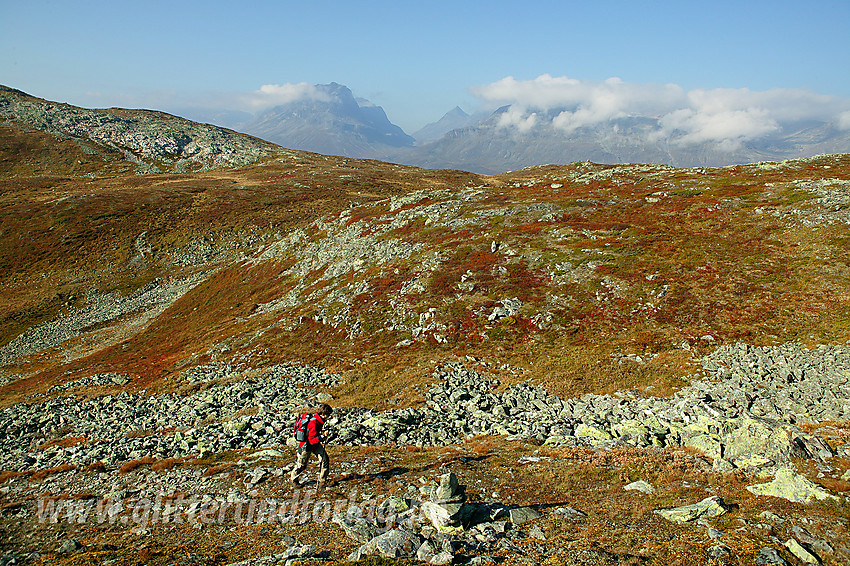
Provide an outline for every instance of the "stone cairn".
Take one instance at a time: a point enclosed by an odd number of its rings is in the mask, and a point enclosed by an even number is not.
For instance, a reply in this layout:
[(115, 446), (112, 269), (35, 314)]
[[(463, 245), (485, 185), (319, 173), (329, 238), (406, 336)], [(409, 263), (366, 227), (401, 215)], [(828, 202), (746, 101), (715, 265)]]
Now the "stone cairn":
[[(354, 561), (370, 556), (414, 559), (434, 565), (450, 564), (463, 552), (485, 553), (497, 548), (509, 548), (511, 539), (526, 535), (515, 527), (543, 516), (532, 507), (509, 507), (499, 502), (473, 503), (467, 501), (465, 490), (454, 473), (448, 472), (439, 476), (438, 481), (423, 485), (417, 494), (415, 488), (404, 497), (391, 497), (382, 503), (375, 517), (368, 516), (361, 507), (351, 506), (346, 512), (335, 515), (333, 519), (349, 537), (363, 543), (359, 548), (349, 555), (348, 559)], [(487, 557), (479, 555), (474, 560), (485, 564)]]
[(424, 515), (439, 532), (448, 533), (458, 532), (461, 528), (465, 513), (468, 517), (470, 506), (466, 504), (465, 490), (461, 487), (455, 474), (449, 473), (441, 476), (439, 486), (425, 486), (423, 490), (428, 499), (422, 503), (422, 511)]

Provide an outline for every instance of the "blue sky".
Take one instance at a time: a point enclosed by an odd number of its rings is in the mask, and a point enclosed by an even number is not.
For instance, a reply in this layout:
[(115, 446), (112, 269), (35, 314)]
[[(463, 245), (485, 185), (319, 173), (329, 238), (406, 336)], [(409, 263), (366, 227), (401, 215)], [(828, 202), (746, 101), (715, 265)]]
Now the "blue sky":
[(222, 104), (267, 85), (338, 82), (349, 86), (356, 94), (384, 107), (391, 120), (411, 132), (459, 104), (467, 111), (501, 101), (488, 88), (509, 77), (531, 89), (542, 74), (597, 85), (614, 76), (628, 85), (675, 84), (686, 93), (696, 89), (802, 90), (839, 99), (850, 99), (850, 1), (838, 1), (637, 2), (605, 1), (428, 1), (313, 1), (223, 2), (215, 0), (163, 2), (0, 0), (0, 82), (41, 97), (84, 106), (129, 106), (167, 109), (199, 103)]

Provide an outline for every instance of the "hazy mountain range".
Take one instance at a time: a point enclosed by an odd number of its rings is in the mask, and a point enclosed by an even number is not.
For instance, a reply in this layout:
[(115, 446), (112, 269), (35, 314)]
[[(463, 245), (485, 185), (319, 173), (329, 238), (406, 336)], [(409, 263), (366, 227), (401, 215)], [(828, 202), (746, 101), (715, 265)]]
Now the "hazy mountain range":
[(624, 163), (659, 163), (682, 167), (701, 166), (720, 166), (807, 157), (825, 153), (844, 153), (850, 151), (850, 131), (838, 129), (834, 124), (813, 121), (788, 124), (774, 134), (760, 139), (736, 143), (719, 142), (710, 140), (697, 143), (686, 143), (679, 131), (665, 136), (658, 118), (639, 116), (618, 118), (579, 128), (568, 133), (548, 122), (525, 131), (503, 126), (503, 116), (510, 111), (510, 107), (502, 107), (481, 123), (451, 130), (435, 141), (393, 155), (388, 158), (405, 164), (434, 168), (454, 168), (483, 173), (497, 173), (541, 164), (563, 164), (580, 161), (611, 164)]
[(388, 119), (383, 109), (362, 98), (355, 98), (350, 89), (336, 82), (324, 85), (317, 85), (311, 96), (307, 96), (253, 114), (236, 111), (216, 111), (192, 109), (177, 112), (190, 119), (212, 123), (253, 135), (291, 149), (310, 151), (323, 154), (362, 158), (380, 158), (404, 148), (413, 147), (414, 139)]
[(470, 115), (465, 112), (458, 106), (445, 114), (440, 120), (428, 124), (412, 134), (418, 146), (438, 140), (453, 130), (460, 129), (477, 125), (488, 117), (489, 113), (486, 112)]
[(838, 121), (785, 112), (786, 118), (770, 115), (761, 107), (747, 107), (710, 113), (703, 107), (658, 110), (632, 111), (589, 116), (587, 102), (532, 110), (509, 104), (490, 112), (467, 113), (458, 107), (410, 135), (391, 122), (382, 108), (357, 97), (344, 85), (333, 83), (316, 86), (308, 95), (254, 114), (224, 110), (209, 111), (185, 110), (177, 114), (244, 132), (289, 148), (357, 158), (370, 158), (431, 168), (455, 168), (481, 173), (497, 173), (540, 164), (564, 164), (577, 161), (604, 163), (654, 162), (680, 166), (718, 166), (814, 156), (818, 154), (850, 152), (850, 129)]

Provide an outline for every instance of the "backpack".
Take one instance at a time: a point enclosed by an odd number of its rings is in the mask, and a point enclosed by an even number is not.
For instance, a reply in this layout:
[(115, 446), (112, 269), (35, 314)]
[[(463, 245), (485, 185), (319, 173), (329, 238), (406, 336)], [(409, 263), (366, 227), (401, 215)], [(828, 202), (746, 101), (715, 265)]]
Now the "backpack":
[(314, 414), (310, 413), (303, 413), (296, 421), (294, 429), (294, 437), (297, 442), (307, 442), (308, 438), (308, 425), (314, 418)]

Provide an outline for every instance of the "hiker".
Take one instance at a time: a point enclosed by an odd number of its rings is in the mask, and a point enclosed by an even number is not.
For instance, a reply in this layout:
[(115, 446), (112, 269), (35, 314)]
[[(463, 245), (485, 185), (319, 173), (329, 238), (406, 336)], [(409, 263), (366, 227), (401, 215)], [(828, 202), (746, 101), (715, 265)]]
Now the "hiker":
[(324, 487), (329, 473), (329, 458), (323, 444), (327, 439), (322, 433), (322, 428), (326, 419), (332, 414), (333, 410), (328, 404), (321, 404), (315, 414), (305, 413), (297, 420), (295, 427), (295, 435), (298, 442), (297, 456), (295, 466), (290, 474), (291, 483), (297, 488), (301, 485), (297, 477), (307, 468), (311, 455), (315, 454), (319, 458), (320, 466), (319, 473), (318, 488)]

